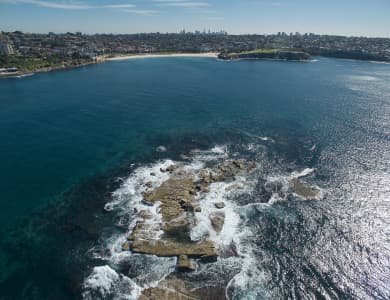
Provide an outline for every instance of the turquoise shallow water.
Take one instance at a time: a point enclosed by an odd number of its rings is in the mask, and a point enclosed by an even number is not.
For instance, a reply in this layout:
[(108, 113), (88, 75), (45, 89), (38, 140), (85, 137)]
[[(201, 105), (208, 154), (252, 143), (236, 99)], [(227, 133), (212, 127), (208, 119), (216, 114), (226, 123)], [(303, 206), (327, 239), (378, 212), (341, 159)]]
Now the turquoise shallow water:
[[(21, 79), (0, 80), (0, 191), (2, 242), (0, 256), (0, 299), (71, 299), (81, 297), (80, 285), (96, 263), (88, 258), (88, 249), (97, 244), (105, 231), (112, 231), (113, 216), (102, 213), (102, 206), (111, 198), (110, 193), (120, 185), (118, 178), (127, 177), (135, 167), (156, 161), (161, 158), (177, 158), (196, 148), (209, 149), (217, 145), (227, 145), (231, 152), (245, 154), (244, 145), (253, 144), (266, 148), (266, 157), (262, 158), (268, 174), (278, 175), (308, 168), (316, 168), (316, 174), (311, 180), (328, 192), (322, 201), (306, 203), (289, 201), (275, 204), (269, 209), (259, 209), (249, 212), (248, 225), (255, 234), (246, 242), (257, 249), (253, 253), (258, 269), (256, 287), (234, 288), (229, 293), (235, 299), (250, 299), (296, 297), (383, 299), (389, 298), (389, 224), (390, 174), (390, 66), (385, 64), (320, 58), (311, 63), (260, 61), (225, 62), (207, 58), (164, 58), (158, 59), (118, 61), (76, 69), (35, 75)], [(268, 137), (275, 142), (262, 145), (256, 136)], [(163, 144), (168, 151), (160, 154), (154, 150)], [(256, 202), (256, 194), (251, 194), (251, 202)]]

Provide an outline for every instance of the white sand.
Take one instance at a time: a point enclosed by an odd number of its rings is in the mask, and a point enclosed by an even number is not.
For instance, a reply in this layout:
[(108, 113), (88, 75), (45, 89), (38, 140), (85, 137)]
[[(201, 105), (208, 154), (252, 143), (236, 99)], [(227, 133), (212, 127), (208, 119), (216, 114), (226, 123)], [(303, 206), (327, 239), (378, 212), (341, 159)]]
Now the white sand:
[(130, 59), (151, 58), (172, 57), (205, 57), (216, 58), (218, 57), (218, 53), (210, 52), (206, 52), (208, 53), (186, 53), (166, 54), (140, 54), (123, 56), (119, 56), (110, 58), (106, 58), (106, 60), (125, 60)]

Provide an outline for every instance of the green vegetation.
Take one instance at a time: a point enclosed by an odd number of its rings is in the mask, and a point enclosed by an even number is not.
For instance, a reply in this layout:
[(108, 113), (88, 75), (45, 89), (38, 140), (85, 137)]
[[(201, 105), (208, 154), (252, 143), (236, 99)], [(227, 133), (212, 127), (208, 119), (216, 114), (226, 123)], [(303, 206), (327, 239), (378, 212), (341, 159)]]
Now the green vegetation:
[[(53, 34), (55, 33), (43, 34), (25, 33), (18, 31), (0, 33), (0, 54), (15, 54), (28, 58), (39, 58), (39, 60), (27, 63), (26, 68), (29, 68), (29, 64), (36, 64), (40, 67), (49, 61), (49, 66), (58, 64), (63, 60), (68, 61), (85, 57), (100, 57), (149, 53), (188, 53), (221, 52), (221, 58), (232, 59), (245, 55), (252, 59), (294, 59), (302, 60), (296, 52), (305, 52), (315, 56), (322, 56), (381, 61), (390, 61), (390, 38), (345, 37), (341, 36), (306, 34), (288, 34), (281, 32), (274, 35), (229, 35), (223, 32), (209, 34), (198, 32), (191, 33), (183, 31), (179, 34), (172, 33), (126, 34), (100, 34), (88, 35), (77, 33)], [(0, 68), (5, 67), (4, 63), (0, 63)], [(12, 51), (5, 50), (9, 46)], [(74, 59), (73, 55), (80, 57)], [(224, 56), (228, 53), (230, 57)], [(288, 51), (289, 55), (284, 51)]]
[(229, 55), (234, 55), (251, 54), (273, 54), (281, 50), (277, 49), (256, 49), (254, 50), (238, 52), (229, 53)]
[(68, 57), (66, 58), (54, 56), (44, 57), (26, 57), (15, 55), (0, 55), (0, 68), (11, 68), (15, 67), (21, 72), (31, 72), (47, 68), (56, 68), (78, 66), (92, 61), (89, 58), (77, 57)]
[(304, 61), (310, 59), (310, 54), (307, 53), (301, 50), (295, 49), (257, 49), (255, 50), (246, 51), (238, 52), (224, 52), (220, 53), (219, 58), (227, 60), (240, 59), (265, 59), (286, 60), (291, 60)]

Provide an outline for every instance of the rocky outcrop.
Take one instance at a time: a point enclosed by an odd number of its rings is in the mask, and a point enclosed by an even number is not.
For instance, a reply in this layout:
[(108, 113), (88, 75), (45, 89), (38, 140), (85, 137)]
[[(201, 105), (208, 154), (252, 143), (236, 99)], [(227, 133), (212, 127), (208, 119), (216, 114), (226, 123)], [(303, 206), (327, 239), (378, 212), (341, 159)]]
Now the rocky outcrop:
[(226, 60), (243, 59), (263, 59), (280, 60), (306, 61), (310, 59), (310, 54), (303, 51), (298, 50), (294, 49), (257, 49), (255, 50), (238, 52), (226, 53), (220, 53), (218, 58)]
[(196, 267), (195, 265), (187, 255), (180, 255), (178, 260), (177, 267), (179, 271), (186, 272), (191, 271), (195, 271)]
[[(139, 300), (174, 300), (219, 299), (225, 299), (223, 294), (225, 285), (221, 284), (215, 287), (207, 288), (200, 288), (192, 286), (190, 293), (183, 280), (191, 287), (191, 279), (199, 273), (190, 274), (186, 273), (205, 268), (201, 263), (216, 262), (219, 256), (223, 258), (236, 257), (241, 256), (239, 245), (225, 240), (217, 246), (210, 240), (209, 235), (215, 240), (223, 237), (226, 218), (229, 216), (228, 211), (230, 202), (226, 202), (228, 207), (225, 209), (225, 202), (210, 202), (210, 197), (198, 197), (221, 186), (226, 186), (225, 190), (233, 193), (237, 190), (244, 188), (243, 183), (238, 185), (235, 179), (237, 175), (250, 173), (256, 169), (256, 164), (242, 160), (228, 160), (216, 166), (198, 171), (191, 171), (179, 165), (172, 165), (161, 170), (168, 179), (156, 187), (156, 180), (143, 182), (144, 190), (142, 201), (145, 207), (133, 212), (137, 214), (138, 219), (128, 236), (126, 241), (122, 246), (122, 250), (136, 253), (154, 255), (162, 257), (177, 257), (177, 262), (175, 270), (155, 287), (143, 290)], [(320, 192), (318, 188), (312, 187), (296, 178), (289, 177), (283, 181), (261, 181), (259, 185), (259, 195), (265, 195), (269, 200), (273, 195), (281, 197), (293, 193), (308, 199), (315, 199)], [(203, 222), (208, 222), (207, 216), (214, 231), (211, 230), (210, 235), (203, 231)], [(190, 239), (191, 226), (201, 225), (191, 234), (202, 232), (199, 236), (194, 235), (194, 240), (199, 238), (198, 243)], [(198, 215), (202, 210), (201, 203), (208, 202), (203, 211), (209, 216)], [(225, 185), (212, 185), (221, 181), (229, 183)], [(155, 172), (150, 176), (156, 176)], [(212, 265), (210, 269), (216, 267)]]
[(212, 241), (206, 240), (198, 243), (190, 242), (183, 242), (172, 239), (163, 238), (159, 240), (146, 240), (138, 239), (133, 241), (132, 246), (132, 251), (137, 253), (150, 254), (159, 256), (170, 257), (184, 255), (191, 257), (204, 259), (202, 260), (207, 261), (215, 261), (218, 255), (216, 249)]
[[(205, 239), (198, 242), (191, 241), (189, 234), (195, 212), (201, 212), (201, 207), (196, 201), (196, 196), (200, 193), (207, 193), (211, 184), (216, 182), (233, 180), (238, 173), (252, 171), (255, 167), (254, 163), (249, 163), (243, 160), (229, 160), (209, 170), (203, 170), (197, 173), (186, 171), (178, 165), (172, 165), (159, 171), (170, 174), (170, 178), (154, 189), (152, 183), (145, 183), (148, 189), (143, 195), (142, 203), (146, 206), (152, 206), (159, 205), (158, 209), (161, 219), (151, 220), (155, 217), (147, 210), (141, 210), (138, 214), (139, 218), (122, 247), (123, 251), (132, 251), (136, 253), (148, 254), (166, 257), (178, 257), (177, 271), (195, 271), (195, 263), (190, 259), (198, 259), (204, 262), (215, 262), (218, 257), (218, 250), (212, 241)], [(221, 232), (225, 221), (225, 215), (222, 211), (210, 214), (210, 222), (217, 233)], [(155, 289), (150, 289), (148, 293), (143, 295), (149, 299), (158, 299), (152, 297), (162, 296), (168, 293), (165, 286), (162, 291), (160, 287)], [(226, 205), (222, 202), (214, 205), (221, 210)]]
[(137, 299), (142, 300), (199, 300), (201, 299), (187, 290), (184, 282), (178, 279), (167, 279), (160, 282), (158, 286), (154, 288), (150, 288), (143, 291), (141, 296)]
[(243, 189), (244, 188), (240, 185), (236, 184), (233, 184), (225, 188), (226, 191), (230, 191)]
[(170, 166), (164, 169), (162, 168), (160, 168), (160, 171), (163, 173), (167, 172), (171, 173), (175, 171), (178, 167), (175, 165), (170, 165)]
[(130, 251), (131, 249), (131, 243), (128, 241), (126, 241), (122, 246), (122, 251)]
[[(181, 173), (181, 175), (175, 174), (157, 188), (148, 192), (143, 195), (143, 201), (145, 204), (152, 205), (159, 203), (159, 209), (163, 222), (159, 224), (148, 222), (149, 215), (140, 213), (140, 219), (136, 224), (128, 238), (129, 241), (132, 241), (131, 250), (138, 253), (150, 254), (167, 257), (185, 255), (202, 259), (209, 261), (215, 261), (217, 257), (217, 250), (212, 242), (207, 240), (196, 243), (189, 240), (188, 229), (190, 219), (190, 215), (195, 209), (194, 204), (194, 200), (197, 193), (196, 191), (193, 174)], [(156, 232), (160, 230), (164, 231), (162, 238), (157, 240), (150, 238), (152, 232)], [(171, 168), (172, 172), (177, 168)]]
[(223, 212), (215, 212), (210, 214), (209, 218), (212, 226), (217, 233), (220, 233), (222, 230), (224, 224), (225, 218), (225, 213)]
[(293, 192), (299, 196), (300, 196), (309, 200), (317, 199), (319, 197), (320, 191), (318, 188), (310, 186), (304, 183), (298, 179), (294, 179), (290, 181), (290, 182)]
[(167, 180), (159, 187), (149, 192), (147, 192), (143, 195), (144, 199), (143, 200), (148, 203), (155, 204), (156, 202), (160, 202), (160, 211), (164, 221), (168, 223), (179, 217), (184, 211), (183, 207), (186, 207), (186, 204), (191, 204), (193, 201), (196, 194), (192, 174), (186, 174), (182, 176), (174, 176)]
[(225, 203), (223, 202), (216, 202), (218, 203), (214, 203), (215, 207), (218, 209), (223, 209), (225, 207)]

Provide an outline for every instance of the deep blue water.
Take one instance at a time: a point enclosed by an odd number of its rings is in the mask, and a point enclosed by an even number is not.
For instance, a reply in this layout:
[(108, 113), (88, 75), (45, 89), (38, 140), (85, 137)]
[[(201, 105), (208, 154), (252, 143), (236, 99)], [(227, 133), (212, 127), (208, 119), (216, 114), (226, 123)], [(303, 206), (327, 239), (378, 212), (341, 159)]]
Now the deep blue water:
[[(310, 179), (327, 192), (321, 201), (289, 201), (277, 203), (266, 209), (257, 209), (251, 212), (248, 224), (254, 234), (248, 242), (256, 248), (253, 254), (257, 262), (256, 285), (229, 292), (233, 299), (289, 298), (324, 299), (390, 299), (390, 293), (390, 188), (390, 66), (385, 64), (320, 58), (310, 63), (263, 61), (225, 62), (207, 58), (162, 58), (111, 62), (77, 69), (40, 74), (20, 79), (13, 78), (0, 81), (0, 218), (1, 238), (0, 261), (0, 299), (76, 299), (81, 296), (80, 284), (96, 263), (88, 257), (88, 249), (97, 244), (103, 232), (111, 230), (114, 216), (103, 213), (102, 208), (120, 184), (118, 178), (128, 176), (134, 168), (164, 158), (176, 159), (194, 149), (209, 149), (216, 145), (227, 145), (231, 151), (244, 152), (243, 145), (260, 143), (257, 136), (269, 136), (275, 142), (262, 145), (266, 152), (264, 163), (269, 174), (280, 174), (314, 167), (317, 173)], [(167, 152), (159, 153), (154, 150), (160, 145), (167, 147)]]

